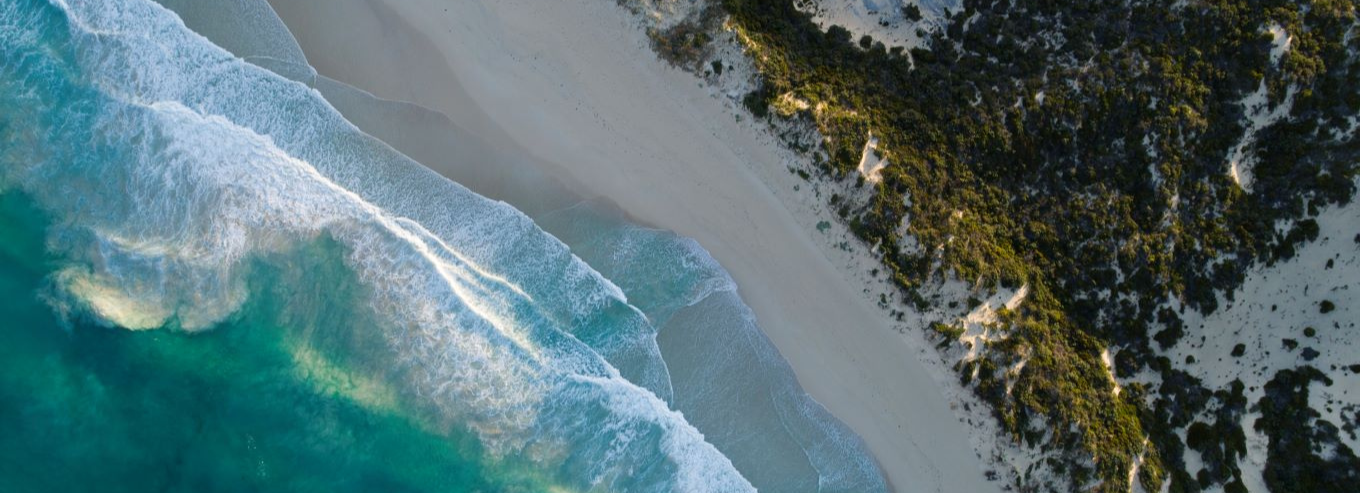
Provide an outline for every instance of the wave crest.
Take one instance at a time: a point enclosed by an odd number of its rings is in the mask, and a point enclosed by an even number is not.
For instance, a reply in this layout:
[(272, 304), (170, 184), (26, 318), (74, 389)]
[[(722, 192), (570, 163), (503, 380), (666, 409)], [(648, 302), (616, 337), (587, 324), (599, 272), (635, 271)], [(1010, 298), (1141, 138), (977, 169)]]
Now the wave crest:
[(107, 324), (140, 330), (172, 324), (191, 331), (211, 327), (236, 311), (250, 295), (245, 282), (251, 263), (324, 236), (344, 246), (346, 266), (356, 274), (379, 326), (334, 328), (380, 331), (405, 371), (403, 384), (441, 414), (474, 430), (493, 454), (529, 457), (560, 482), (575, 488), (638, 491), (753, 491), (728, 460), (661, 399), (670, 395), (669, 378), (655, 343), (655, 330), (616, 288), (507, 204), (491, 202), (440, 178), (349, 126), (312, 90), (234, 59), (183, 27), (173, 15), (146, 1), (59, 2), (52, 4), (21, 0), (0, 8), (0, 137), (14, 144), (0, 153), (6, 165), (1, 186), (22, 188), (60, 222), (49, 245), (69, 263), (57, 277), (59, 311), (83, 311)]

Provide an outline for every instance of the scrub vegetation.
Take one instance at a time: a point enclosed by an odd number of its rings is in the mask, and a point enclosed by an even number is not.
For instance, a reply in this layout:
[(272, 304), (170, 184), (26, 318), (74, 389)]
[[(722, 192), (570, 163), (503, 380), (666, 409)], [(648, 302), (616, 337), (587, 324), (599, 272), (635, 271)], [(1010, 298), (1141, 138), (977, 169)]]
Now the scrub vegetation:
[[(1352, 138), (1360, 102), (1360, 68), (1354, 63), (1356, 8), (1352, 1), (1138, 0), (966, 0), (920, 48), (890, 47), (837, 26), (822, 29), (790, 0), (719, 0), (692, 21), (650, 34), (661, 53), (679, 65), (698, 67), (714, 26), (735, 31), (759, 71), (760, 85), (743, 99), (757, 118), (782, 118), (816, 127), (826, 140), (806, 153), (826, 179), (859, 189), (864, 200), (835, 203), (851, 230), (875, 250), (906, 301), (922, 309), (931, 305), (927, 288), (946, 278), (964, 279), (980, 292), (1030, 286), (1025, 304), (999, 317), (1005, 336), (959, 367), (961, 379), (992, 405), (995, 417), (1015, 442), (1052, 451), (1044, 465), (1069, 483), (1040, 485), (1021, 471), (1021, 490), (1064, 489), (1123, 492), (1136, 480), (1148, 491), (1194, 492), (1213, 486), (1241, 492), (1242, 418), (1252, 408), (1267, 415), (1254, 425), (1271, 438), (1269, 482), (1272, 489), (1306, 475), (1322, 491), (1354, 483), (1356, 456), (1342, 445), (1328, 461), (1311, 454), (1320, 435), (1309, 423), (1281, 419), (1308, 410), (1295, 377), (1284, 375), (1259, 403), (1246, 402), (1240, 383), (1229, 389), (1211, 390), (1158, 354), (1181, 339), (1184, 309), (1210, 314), (1231, 298), (1250, 267), (1290, 259), (1301, 244), (1318, 238), (1318, 209), (1351, 201), (1360, 142)], [(892, 163), (870, 184), (855, 171), (869, 133), (879, 140), (876, 151)], [(1100, 353), (1116, 348), (1113, 372), (1124, 378), (1146, 370), (1162, 376), (1157, 390), (1133, 383), (1116, 392)], [(1185, 471), (1186, 447), (1198, 451), (1206, 464), (1200, 471)], [(934, 325), (945, 347), (963, 331)], [(1285, 453), (1311, 456), (1282, 468)], [(807, 102), (789, 110), (788, 100)]]

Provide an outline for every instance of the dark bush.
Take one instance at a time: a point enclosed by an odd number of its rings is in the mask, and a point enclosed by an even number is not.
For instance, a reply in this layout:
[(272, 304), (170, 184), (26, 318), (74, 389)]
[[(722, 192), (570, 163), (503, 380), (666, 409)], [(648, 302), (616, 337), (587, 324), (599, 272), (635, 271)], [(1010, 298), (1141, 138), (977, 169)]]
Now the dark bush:
[[(1355, 8), (1304, 7), (1294, 2), (1212, 2), (1171, 10), (1141, 2), (964, 1), (963, 15), (946, 15), (942, 30), (907, 56), (892, 56), (869, 38), (856, 40), (841, 26), (824, 31), (786, 0), (721, 0), (731, 20), (750, 35), (753, 59), (771, 90), (758, 99), (768, 104), (772, 94), (799, 93), (828, 108), (811, 117), (827, 140), (819, 166), (834, 180), (851, 176), (866, 134), (871, 130), (894, 160), (866, 201), (832, 204), (861, 240), (881, 246), (888, 275), (914, 305), (927, 305), (918, 288), (938, 276), (956, 276), (984, 290), (1005, 282), (1029, 283), (1032, 296), (1014, 316), (1011, 346), (994, 347), (978, 364), (1006, 365), (1021, 346), (1035, 351), (1011, 394), (986, 370), (970, 379), (1004, 428), (1020, 437), (1028, 415), (1076, 425), (1072, 433), (1056, 435), (1047, 445), (1100, 456), (1093, 468), (1057, 460), (1052, 468), (1077, 478), (1100, 478), (1100, 491), (1126, 491), (1134, 444), (1149, 435), (1157, 451), (1144, 466), (1150, 492), (1169, 479), (1173, 491), (1197, 491), (1196, 479), (1183, 468), (1173, 430), (1200, 416), (1214, 392), (1158, 359), (1151, 346), (1173, 347), (1185, 331), (1166, 302), (1180, 299), (1183, 309), (1211, 313), (1239, 286), (1254, 263), (1285, 259), (1321, 233), (1307, 211), (1350, 200), (1360, 143), (1333, 139), (1360, 105), (1352, 93), (1357, 70), (1344, 40), (1355, 22)], [(1256, 138), (1256, 186), (1250, 195), (1223, 176), (1222, 152), (1240, 139), (1242, 114), (1238, 101), (1263, 81), (1274, 95), (1289, 86), (1301, 89), (1291, 112)], [(1149, 410), (1123, 399), (1110, 400), (1099, 351), (1114, 345), (1164, 375)], [(1260, 26), (1287, 21), (1296, 44), (1283, 65), (1270, 62), (1270, 41)], [(926, 255), (903, 253), (899, 228), (908, 217), (916, 241), (939, 249)], [(1227, 485), (1233, 463), (1225, 451), (1206, 479)], [(1241, 423), (1233, 413), (1215, 418), (1216, 431)], [(1281, 235), (1273, 228), (1280, 223), (1295, 225)], [(1041, 105), (1034, 96), (1040, 89), (1048, 95)], [(1059, 32), (1066, 43), (1048, 43)]]
[(1197, 421), (1190, 426), (1187, 431), (1186, 444), (1189, 448), (1200, 451), (1213, 439), (1211, 427), (1207, 423)]
[(923, 16), (919, 6), (912, 4), (907, 4), (902, 7), (903, 16), (908, 20), (914, 22), (918, 22), (922, 20)]
[(761, 87), (748, 93), (743, 99), (743, 104), (756, 118), (761, 119), (767, 118), (769, 114), (769, 92), (767, 87), (761, 85)]

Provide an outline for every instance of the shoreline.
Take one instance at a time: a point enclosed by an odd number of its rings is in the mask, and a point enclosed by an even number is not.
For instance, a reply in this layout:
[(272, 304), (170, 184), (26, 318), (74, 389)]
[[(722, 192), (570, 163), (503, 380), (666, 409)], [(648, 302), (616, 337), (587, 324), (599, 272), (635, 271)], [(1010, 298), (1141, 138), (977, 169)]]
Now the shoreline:
[(308, 2), (271, 1), (303, 48), (311, 64), (322, 74), (386, 99), (410, 102), (441, 112), (462, 128), (504, 149), (517, 149), (586, 198), (606, 197), (640, 222), (694, 238), (730, 272), (767, 335), (791, 366), (805, 390), (863, 439), (895, 491), (979, 491), (1000, 489), (983, 479), (982, 464), (937, 381), (917, 358), (923, 355), (895, 331), (887, 315), (869, 304), (860, 293), (863, 284), (832, 262), (805, 224), (818, 218), (796, 217), (757, 170), (783, 170), (786, 158), (772, 137), (734, 119), (727, 107), (692, 75), (667, 66), (653, 55), (640, 30), (617, 4), (595, 0), (566, 0), (548, 5), (505, 1), (496, 5), (443, 4), (430, 0), (395, 2), (389, 0), (329, 2), (322, 9)]

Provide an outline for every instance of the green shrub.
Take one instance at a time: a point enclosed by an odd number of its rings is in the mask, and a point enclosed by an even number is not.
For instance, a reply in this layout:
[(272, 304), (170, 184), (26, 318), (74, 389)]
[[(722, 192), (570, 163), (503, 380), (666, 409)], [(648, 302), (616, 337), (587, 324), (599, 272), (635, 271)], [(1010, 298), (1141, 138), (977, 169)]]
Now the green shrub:
[(922, 20), (923, 16), (919, 6), (910, 3), (903, 6), (902, 9), (903, 16), (908, 20), (914, 22), (918, 22)]
[[(1183, 10), (1136, 2), (1080, 2), (963, 0), (964, 15), (946, 17), (944, 29), (908, 56), (895, 56), (866, 36), (855, 43), (846, 29), (834, 25), (824, 32), (788, 0), (721, 0), (769, 88), (758, 100), (768, 103), (771, 94), (797, 93), (825, 107), (810, 117), (827, 140), (819, 166), (833, 179), (851, 176), (869, 130), (893, 161), (866, 204), (831, 203), (860, 239), (881, 246), (883, 264), (911, 304), (928, 307), (918, 288), (938, 276), (951, 275), (986, 288), (1029, 283), (1032, 295), (1015, 315), (1010, 339), (983, 355), (977, 364), (1006, 368), (1021, 348), (1033, 353), (1008, 394), (997, 376), (981, 370), (973, 389), (990, 404), (1003, 428), (1020, 437), (1029, 416), (1042, 416), (1056, 429), (1075, 428), (1077, 433), (1055, 435), (1052, 444), (1076, 455), (1101, 457), (1094, 469), (1063, 463), (1077, 489), (1083, 477), (1100, 477), (1100, 491), (1128, 491), (1127, 467), (1148, 435), (1155, 451), (1144, 465), (1146, 489), (1156, 490), (1169, 478), (1172, 489), (1198, 490), (1197, 480), (1183, 469), (1173, 428), (1185, 426), (1213, 393), (1156, 358), (1151, 346), (1173, 347), (1185, 333), (1178, 314), (1162, 307), (1172, 299), (1208, 315), (1216, 310), (1221, 296), (1239, 286), (1254, 263), (1287, 259), (1320, 234), (1309, 210), (1351, 199), (1360, 142), (1331, 139), (1360, 108), (1346, 41), (1356, 10), (1331, 0), (1304, 7), (1288, 2), (1211, 1)], [(1256, 183), (1250, 195), (1223, 175), (1223, 153), (1242, 137), (1240, 100), (1264, 82), (1274, 105), (1289, 86), (1299, 88), (1290, 113), (1258, 135), (1253, 149)], [(1166, 381), (1148, 408), (1120, 400), (1109, 406), (1111, 388), (1097, 354), (1113, 344), (1135, 361), (1119, 365), (1153, 367)], [(1295, 46), (1279, 68), (1269, 62), (1270, 38), (1261, 34), (1261, 25), (1286, 24)], [(939, 248), (937, 256), (901, 251), (898, 227), (910, 216), (909, 233), (921, 244)], [(1229, 453), (1223, 451), (1222, 467), (1207, 471), (1209, 481), (1229, 485)], [(1236, 414), (1213, 422), (1221, 433)], [(1274, 231), (1277, 223), (1294, 224), (1284, 235)], [(1056, 32), (1067, 42), (1048, 43)]]
[(935, 322), (930, 325), (930, 327), (933, 331), (943, 336), (945, 340), (952, 341), (957, 340), (964, 334), (965, 330), (963, 327), (936, 322)]

